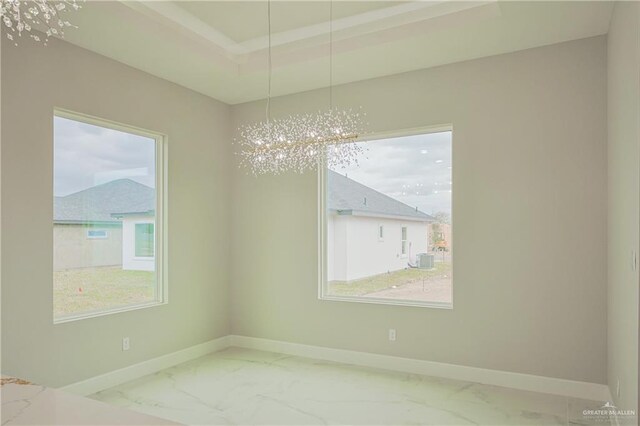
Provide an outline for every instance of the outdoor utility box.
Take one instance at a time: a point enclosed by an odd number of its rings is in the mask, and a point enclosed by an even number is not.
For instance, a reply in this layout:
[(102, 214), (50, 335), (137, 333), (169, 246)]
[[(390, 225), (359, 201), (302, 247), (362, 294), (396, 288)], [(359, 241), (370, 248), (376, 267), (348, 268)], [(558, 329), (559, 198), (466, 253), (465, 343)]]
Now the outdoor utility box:
[(435, 266), (435, 256), (432, 254), (424, 253), (420, 253), (418, 254), (417, 255), (417, 265), (419, 269), (433, 269)]

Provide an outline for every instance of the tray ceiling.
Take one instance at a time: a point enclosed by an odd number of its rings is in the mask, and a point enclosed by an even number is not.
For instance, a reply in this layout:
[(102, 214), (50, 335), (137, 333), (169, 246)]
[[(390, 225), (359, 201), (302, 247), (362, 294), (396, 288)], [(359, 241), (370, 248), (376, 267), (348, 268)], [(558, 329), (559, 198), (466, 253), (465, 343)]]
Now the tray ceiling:
[[(338, 84), (377, 77), (603, 34), (607, 33), (613, 4), (609, 2), (536, 2), (487, 0), (475, 2), (447, 1), (334, 1), (334, 82)], [(101, 1), (87, 3), (73, 20), (80, 28), (66, 32), (65, 40), (230, 104), (260, 99), (266, 97), (267, 45), (267, 24), (266, 3), (262, 1), (166, 1), (136, 2)], [(329, 3), (320, 1), (274, 1), (272, 5), (273, 89), (276, 96), (325, 87), (328, 83)]]

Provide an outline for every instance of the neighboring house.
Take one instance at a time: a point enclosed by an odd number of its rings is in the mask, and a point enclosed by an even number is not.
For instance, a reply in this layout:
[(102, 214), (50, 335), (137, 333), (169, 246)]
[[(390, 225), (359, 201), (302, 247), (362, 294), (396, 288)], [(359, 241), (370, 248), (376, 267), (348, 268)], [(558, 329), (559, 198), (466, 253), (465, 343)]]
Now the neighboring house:
[(54, 197), (54, 270), (59, 270), (108, 266), (120, 266), (124, 269), (135, 270), (154, 270), (154, 237), (155, 189), (129, 179), (120, 179), (96, 186), (62, 197)]
[(446, 248), (446, 251), (451, 251), (452, 247), (451, 224), (447, 223), (442, 223), (438, 222), (430, 224), (429, 229), (429, 235), (428, 239), (429, 245), (431, 250), (436, 251), (444, 247)]
[(327, 206), (329, 212), (327, 221), (328, 245), (327, 249), (328, 263), (328, 281), (349, 281), (405, 268), (416, 260), (416, 254), (428, 252), (428, 223), (435, 221), (433, 217), (364, 185), (333, 171), (328, 171), (328, 182)]
[(129, 212), (113, 213), (113, 216), (121, 219), (123, 231), (122, 248), (122, 268), (125, 270), (138, 270), (153, 271), (155, 268), (155, 216), (154, 218), (155, 209), (145, 211), (142, 209), (134, 209)]

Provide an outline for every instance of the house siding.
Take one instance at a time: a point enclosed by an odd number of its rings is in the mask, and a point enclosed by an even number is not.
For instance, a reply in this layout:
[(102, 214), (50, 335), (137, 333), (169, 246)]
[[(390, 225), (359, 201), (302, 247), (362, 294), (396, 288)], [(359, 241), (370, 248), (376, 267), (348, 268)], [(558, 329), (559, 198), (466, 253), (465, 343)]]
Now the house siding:
[[(343, 216), (332, 213), (327, 217), (328, 243), (327, 251), (328, 262), (327, 269), (328, 281), (349, 281), (407, 268), (409, 262), (415, 262), (416, 253), (423, 253), (428, 251), (428, 226), (427, 222), (404, 221), (400, 219), (396, 219), (354, 216)], [(407, 253), (402, 255), (402, 229), (405, 225), (407, 229)], [(378, 234), (380, 225), (384, 226), (384, 237), (379, 239)]]
[[(53, 231), (54, 236), (53, 265), (55, 271), (71, 269), (94, 267), (118, 266), (122, 265), (122, 228), (120, 224), (113, 225), (90, 226), (78, 224), (54, 224)], [(87, 238), (88, 229), (107, 231), (107, 238), (101, 238), (93, 239)]]

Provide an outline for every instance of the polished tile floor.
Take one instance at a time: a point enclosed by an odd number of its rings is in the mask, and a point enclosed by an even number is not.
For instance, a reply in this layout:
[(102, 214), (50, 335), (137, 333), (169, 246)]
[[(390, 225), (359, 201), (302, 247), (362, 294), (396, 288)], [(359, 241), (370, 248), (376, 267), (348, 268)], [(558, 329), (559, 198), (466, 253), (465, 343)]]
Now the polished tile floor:
[(584, 417), (583, 410), (600, 408), (604, 403), (457, 381), (348, 365), (253, 350), (231, 348), (95, 394), (92, 398), (140, 412), (190, 425), (229, 424), (313, 425), (317, 424), (384, 425), (416, 424), (439, 425), (538, 425), (607, 424), (606, 419)]

